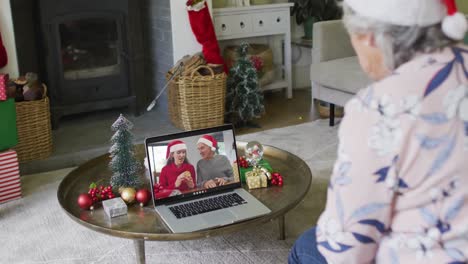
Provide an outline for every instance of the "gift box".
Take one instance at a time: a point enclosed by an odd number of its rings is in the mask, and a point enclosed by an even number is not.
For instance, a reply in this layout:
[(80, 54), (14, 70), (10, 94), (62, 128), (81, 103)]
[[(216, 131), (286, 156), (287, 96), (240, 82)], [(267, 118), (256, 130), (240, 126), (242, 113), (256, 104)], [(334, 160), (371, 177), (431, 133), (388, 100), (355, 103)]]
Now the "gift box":
[[(253, 169), (253, 167), (244, 168), (239, 166), (240, 168), (240, 178), (241, 182), (246, 183), (246, 173), (252, 171)], [(262, 167), (266, 169), (271, 173), (273, 169), (272, 168), (268, 161), (264, 160), (266, 159), (261, 159), (258, 164), (259, 167)]]
[(119, 197), (111, 199), (105, 200), (102, 203), (105, 212), (110, 218), (119, 216), (127, 214), (127, 210), (128, 210), (126, 203), (124, 202), (122, 198)]
[(21, 188), (18, 159), (16, 151), (12, 150), (8, 150), (0, 153), (0, 203), (2, 203), (17, 199), (22, 197)]
[(257, 168), (245, 173), (247, 185), (249, 189), (264, 188), (268, 186), (268, 181), (267, 177), (264, 172)]
[(0, 101), (0, 152), (13, 147), (18, 143), (17, 129), (16, 122), (16, 113), (15, 102), (12, 98), (5, 101)]
[(7, 91), (8, 81), (9, 79), (8, 74), (0, 74), (0, 101), (5, 101), (7, 98)]

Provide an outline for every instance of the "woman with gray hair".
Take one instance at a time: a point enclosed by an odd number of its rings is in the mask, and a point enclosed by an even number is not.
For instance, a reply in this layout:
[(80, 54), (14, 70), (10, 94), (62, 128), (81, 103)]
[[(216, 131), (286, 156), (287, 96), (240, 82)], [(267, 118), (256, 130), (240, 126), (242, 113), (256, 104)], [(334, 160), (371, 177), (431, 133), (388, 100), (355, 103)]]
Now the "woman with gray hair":
[(357, 94), (345, 107), (346, 114), (340, 127), (338, 156), (329, 185), (326, 207), (319, 219), (318, 226), (307, 231), (297, 240), (290, 253), (289, 263), (400, 263), (468, 263), (468, 144), (468, 48), (458, 42), (465, 36), (467, 29), (466, 17), (456, 11), (455, 0), (343, 0), (344, 15), (343, 19), (362, 68), (375, 82)]

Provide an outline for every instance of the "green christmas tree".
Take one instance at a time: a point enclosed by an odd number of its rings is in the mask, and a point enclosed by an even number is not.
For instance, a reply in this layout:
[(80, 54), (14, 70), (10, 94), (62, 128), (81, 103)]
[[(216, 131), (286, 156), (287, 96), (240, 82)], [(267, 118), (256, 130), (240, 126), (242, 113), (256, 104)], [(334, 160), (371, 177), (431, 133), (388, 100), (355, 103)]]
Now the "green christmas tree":
[(247, 122), (259, 117), (264, 113), (264, 97), (262, 92), (259, 87), (258, 76), (254, 66), (251, 61), (247, 56), (249, 46), (248, 43), (242, 43), (238, 50), (239, 59), (236, 62), (234, 66), (230, 69), (227, 81), (226, 110), (227, 119), (233, 123), (239, 125), (245, 125)]
[(130, 131), (134, 125), (121, 114), (117, 120), (113, 124), (111, 128), (115, 133), (111, 139), (112, 145), (109, 152), (112, 159), (109, 165), (113, 173), (110, 183), (113, 188), (126, 187), (130, 187), (137, 188), (141, 183), (141, 182), (138, 176), (142, 166), (137, 161), (134, 156), (133, 146), (132, 142), (134, 137)]

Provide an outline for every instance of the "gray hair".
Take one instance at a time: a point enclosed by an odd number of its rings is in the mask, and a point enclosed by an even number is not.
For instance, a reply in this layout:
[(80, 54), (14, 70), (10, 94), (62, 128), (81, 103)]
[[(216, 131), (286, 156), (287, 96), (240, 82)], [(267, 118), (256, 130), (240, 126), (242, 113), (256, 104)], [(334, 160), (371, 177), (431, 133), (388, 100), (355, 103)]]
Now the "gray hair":
[(430, 53), (448, 46), (453, 45), (456, 41), (449, 39), (443, 32), (440, 23), (434, 25), (422, 27), (418, 26), (402, 26), (390, 24), (366, 17), (361, 16), (344, 2), (343, 7), (344, 14), (343, 21), (349, 33), (366, 33), (373, 32), (377, 47), (383, 52), (385, 65), (392, 71), (404, 63), (409, 61), (418, 53)]

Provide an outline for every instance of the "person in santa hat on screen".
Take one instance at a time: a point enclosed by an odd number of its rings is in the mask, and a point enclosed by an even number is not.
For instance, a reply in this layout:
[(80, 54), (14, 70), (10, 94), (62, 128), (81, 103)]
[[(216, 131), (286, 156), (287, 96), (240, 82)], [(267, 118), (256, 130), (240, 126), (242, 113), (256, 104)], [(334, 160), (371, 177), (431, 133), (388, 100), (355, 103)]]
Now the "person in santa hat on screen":
[(159, 184), (167, 189), (177, 189), (183, 191), (191, 189), (195, 187), (195, 180), (196, 178), (194, 166), (190, 164), (187, 158), (187, 146), (183, 141), (179, 140), (173, 140), (168, 144), (167, 149), (166, 157), (167, 161), (166, 165), (162, 168), (161, 173), (159, 177)]
[(359, 93), (345, 105), (345, 116), (340, 124), (338, 155), (329, 184), (326, 206), (319, 219), (316, 227), (309, 230), (299, 237), (289, 254), (289, 263), (379, 263), (468, 263), (468, 53), (468, 47), (461, 42), (467, 31), (466, 16), (456, 11), (455, 0), (343, 0), (344, 22), (362, 69), (375, 82)]
[(232, 167), (227, 157), (223, 155), (217, 155), (217, 141), (213, 136), (209, 135), (202, 135), (197, 142), (197, 148), (199, 152), (202, 159), (197, 162), (197, 186), (204, 188), (212, 188), (224, 185), (234, 180), (234, 176)]

